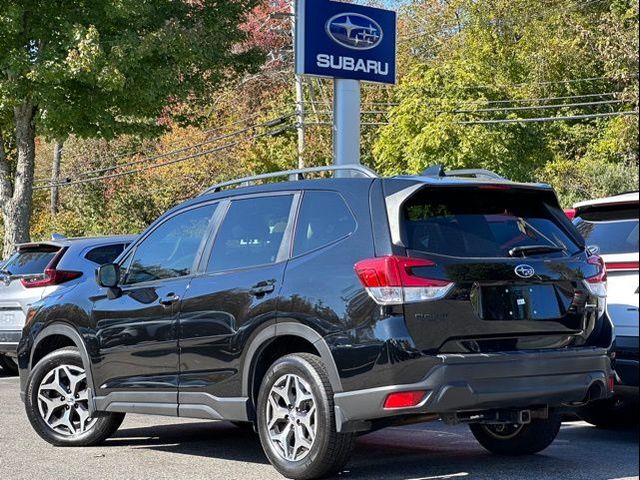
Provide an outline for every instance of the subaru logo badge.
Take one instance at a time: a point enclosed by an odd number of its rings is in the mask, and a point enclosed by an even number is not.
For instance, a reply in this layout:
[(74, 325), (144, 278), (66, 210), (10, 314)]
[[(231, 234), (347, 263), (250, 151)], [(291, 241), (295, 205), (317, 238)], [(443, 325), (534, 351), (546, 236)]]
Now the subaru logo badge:
[(332, 40), (338, 44), (347, 48), (355, 50), (369, 50), (375, 48), (382, 42), (383, 36), (383, 31), (379, 24), (374, 20), (364, 15), (355, 13), (345, 13), (334, 16), (327, 22), (326, 27), (327, 33)]
[(521, 265), (520, 265), (515, 268), (515, 272), (518, 277), (525, 279), (529, 279), (535, 276), (535, 269), (529, 265), (523, 264)]

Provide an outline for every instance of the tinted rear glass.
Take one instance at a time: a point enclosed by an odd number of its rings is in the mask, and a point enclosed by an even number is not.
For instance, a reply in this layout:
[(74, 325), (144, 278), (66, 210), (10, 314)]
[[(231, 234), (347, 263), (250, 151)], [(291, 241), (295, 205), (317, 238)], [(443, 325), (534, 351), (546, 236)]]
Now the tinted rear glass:
[(127, 246), (127, 244), (116, 244), (114, 245), (109, 245), (98, 247), (88, 252), (85, 258), (90, 261), (98, 265), (103, 265), (114, 262)]
[(351, 212), (343, 199), (337, 192), (307, 192), (304, 196), (302, 205), (298, 220), (294, 246), (294, 256), (302, 255), (347, 237), (355, 231), (357, 224)]
[(511, 250), (518, 247), (539, 246), (563, 248), (567, 253), (547, 253), (543, 255), (576, 254), (580, 249), (561, 223), (562, 213), (558, 208), (545, 204), (542, 197), (535, 192), (465, 189), (446, 190), (426, 189), (413, 196), (405, 205), (403, 212), (407, 244), (410, 249), (435, 254), (460, 257), (508, 257)]
[(47, 248), (42, 249), (31, 249), (16, 253), (7, 262), (3, 269), (13, 275), (30, 275), (43, 273), (46, 268), (56, 255), (59, 249)]
[(576, 226), (585, 239), (587, 244), (591, 247), (597, 247), (598, 253), (606, 255), (636, 253), (639, 251), (639, 220), (606, 221), (602, 222), (593, 222), (584, 220), (580, 218), (576, 220)]

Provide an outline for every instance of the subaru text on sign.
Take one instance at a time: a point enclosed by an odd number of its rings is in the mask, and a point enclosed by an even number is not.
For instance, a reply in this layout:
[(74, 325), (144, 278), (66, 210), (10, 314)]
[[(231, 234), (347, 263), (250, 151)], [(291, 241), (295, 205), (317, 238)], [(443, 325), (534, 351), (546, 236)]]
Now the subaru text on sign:
[(297, 29), (297, 73), (301, 75), (311, 75), (392, 84), (396, 84), (396, 13), (392, 11), (339, 2), (323, 0), (298, 0)]

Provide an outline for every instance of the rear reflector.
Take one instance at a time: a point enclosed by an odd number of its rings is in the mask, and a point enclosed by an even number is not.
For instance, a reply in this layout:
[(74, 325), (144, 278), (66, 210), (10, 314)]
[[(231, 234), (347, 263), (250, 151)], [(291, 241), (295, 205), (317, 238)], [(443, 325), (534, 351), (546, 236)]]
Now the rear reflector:
[(78, 278), (82, 276), (82, 272), (59, 270), (57, 270), (57, 266), (67, 249), (62, 249), (55, 256), (44, 271), (44, 276), (22, 279), (21, 282), (24, 288), (41, 288), (59, 285)]
[(610, 375), (608, 381), (609, 392), (612, 393), (614, 393), (615, 389), (615, 377), (614, 375)]
[(436, 267), (435, 263), (429, 260), (390, 256), (359, 261), (355, 266), (355, 270), (362, 284), (373, 299), (381, 305), (394, 305), (441, 299), (452, 289), (453, 283), (446, 281), (422, 277), (414, 274), (414, 268)]
[(394, 409), (401, 409), (417, 407), (422, 403), (426, 395), (426, 391), (412, 391), (410, 392), (404, 392), (392, 393), (387, 397), (383, 408), (389, 410)]

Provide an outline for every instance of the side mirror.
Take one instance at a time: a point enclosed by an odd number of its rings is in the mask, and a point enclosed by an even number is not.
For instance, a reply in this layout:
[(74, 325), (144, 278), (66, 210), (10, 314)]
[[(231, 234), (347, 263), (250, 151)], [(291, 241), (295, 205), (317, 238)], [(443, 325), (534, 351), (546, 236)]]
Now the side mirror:
[(96, 274), (97, 283), (102, 287), (106, 288), (113, 289), (117, 288), (120, 280), (120, 269), (119, 265), (115, 264), (106, 264), (99, 267)]

